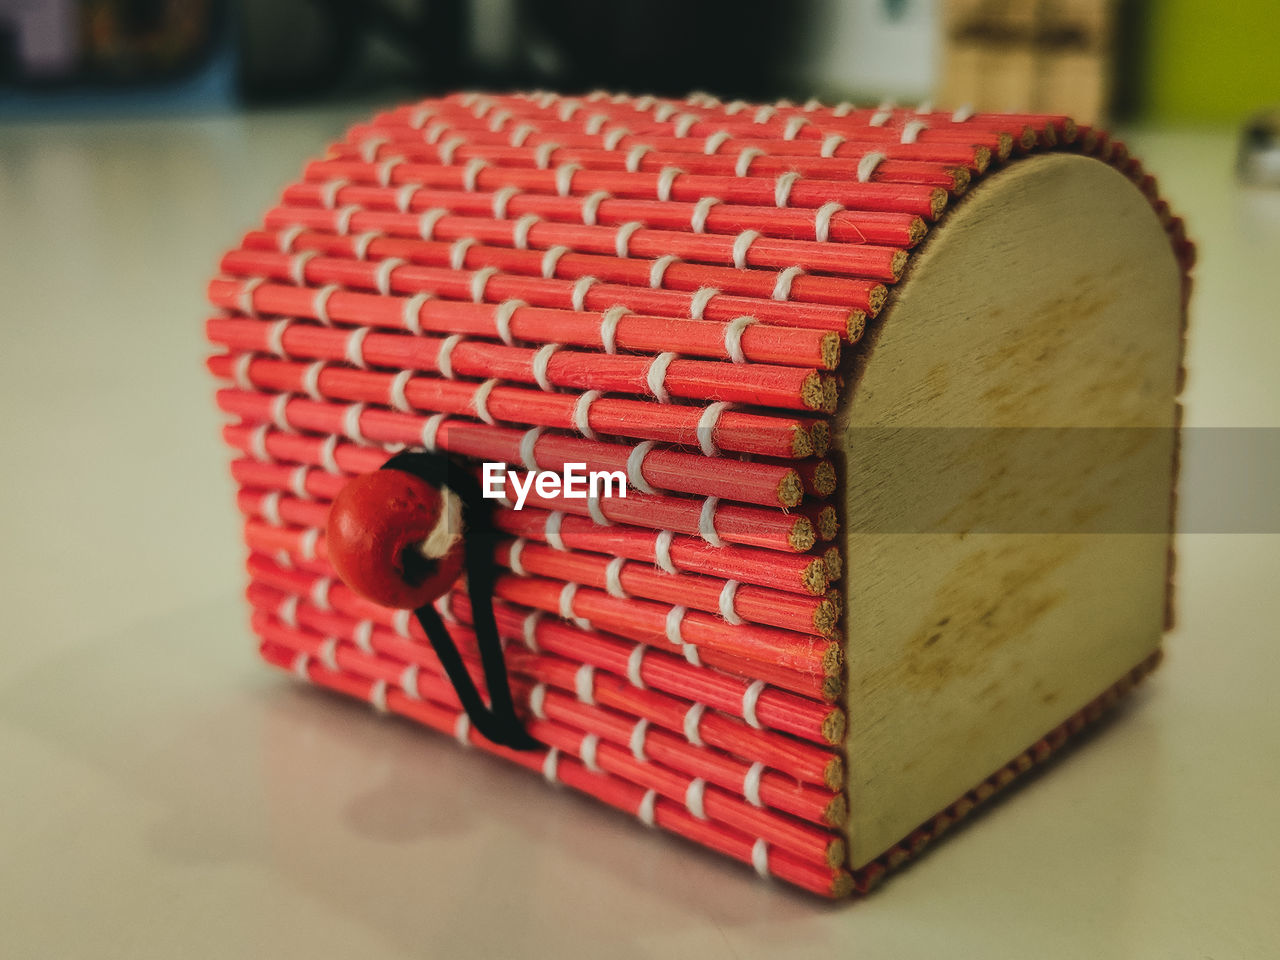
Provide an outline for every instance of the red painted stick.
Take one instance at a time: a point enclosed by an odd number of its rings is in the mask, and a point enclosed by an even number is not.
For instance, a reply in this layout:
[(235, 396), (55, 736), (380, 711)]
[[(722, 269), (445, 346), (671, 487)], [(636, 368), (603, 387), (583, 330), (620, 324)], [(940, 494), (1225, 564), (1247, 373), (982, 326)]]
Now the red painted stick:
[[(585, 404), (585, 422), (592, 432), (640, 440), (651, 440), (697, 448), (703, 439), (698, 427), (707, 416), (706, 407), (656, 405), (645, 401), (601, 396)], [(755, 414), (728, 409), (713, 418), (715, 425), (708, 433), (711, 444), (724, 450), (789, 459), (812, 455), (812, 421)], [(496, 420), (566, 430), (578, 430), (581, 395), (537, 391), (515, 386), (496, 386), (487, 392), (487, 409)], [(225, 381), (240, 378), (246, 383), (264, 391), (298, 393), (307, 390), (310, 365), (256, 356), (241, 365), (229, 355), (217, 355), (206, 361), (214, 376)], [(332, 400), (395, 405), (395, 374), (328, 365), (316, 374), (313, 381), (319, 393)], [(402, 383), (406, 404), (419, 412), (474, 416), (480, 384), (469, 381), (453, 381), (421, 374)]]
[[(651, 285), (656, 262), (670, 252), (662, 249), (646, 254), (631, 248), (632, 231), (626, 225), (582, 238), (588, 242), (557, 260), (557, 276), (593, 276), (602, 281)], [(265, 226), (282, 231), (296, 227), (344, 235), (375, 231), (397, 237), (425, 239), (423, 214), (362, 210), (353, 206), (340, 209), (321, 207), (278, 207), (266, 213)], [(541, 229), (558, 225), (534, 222), (527, 231), (527, 249), (511, 248), (511, 233), (486, 230), (496, 235), (496, 242), (470, 236), (454, 222), (434, 221), (428, 236), (443, 241), (478, 240), (478, 245), (461, 244), (463, 266), (505, 266), (516, 259), (531, 260), (534, 267), (520, 271), (539, 275), (546, 251), (564, 243), (561, 231)], [(662, 287), (695, 291), (708, 286), (729, 293), (770, 299), (787, 271), (741, 270), (731, 267), (676, 261), (671, 261), (660, 276)], [(791, 299), (863, 309), (875, 315), (884, 304), (886, 291), (879, 281), (853, 278), (799, 274), (793, 277), (790, 291)], [(620, 248), (627, 252), (627, 257), (617, 257)]]

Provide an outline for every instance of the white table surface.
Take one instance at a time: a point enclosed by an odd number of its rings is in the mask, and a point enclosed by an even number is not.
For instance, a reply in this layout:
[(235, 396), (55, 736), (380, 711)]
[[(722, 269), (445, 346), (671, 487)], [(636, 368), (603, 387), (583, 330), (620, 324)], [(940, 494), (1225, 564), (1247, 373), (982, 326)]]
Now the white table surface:
[[(832, 906), (762, 881), (740, 867), (438, 736), (304, 686), (257, 662), (242, 599), (244, 554), (202, 340), (203, 290), (221, 251), (236, 243), (311, 156), (365, 110), (105, 123), (0, 125), (0, 452), (0, 538), (5, 624), (0, 640), (0, 956), (65, 958), (606, 956), (717, 957), (1254, 958), (1280, 954), (1280, 841), (1275, 814), (1280, 791), (1280, 536), (1193, 534), (1180, 537), (1180, 622), (1162, 668), (1100, 736), (954, 834), (867, 900)], [(1227, 132), (1146, 132), (1130, 137), (1200, 242), (1186, 418), (1194, 426), (1280, 426), (1280, 200), (1245, 196), (1231, 182), (1232, 139)]]

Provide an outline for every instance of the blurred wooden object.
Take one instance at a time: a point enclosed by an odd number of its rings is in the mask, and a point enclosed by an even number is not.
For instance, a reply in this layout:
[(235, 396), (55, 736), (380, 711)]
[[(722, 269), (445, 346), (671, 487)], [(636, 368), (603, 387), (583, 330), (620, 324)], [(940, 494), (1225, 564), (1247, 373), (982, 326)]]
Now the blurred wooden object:
[(969, 104), (980, 111), (1037, 112), (1069, 115), (1082, 122), (1097, 123), (1106, 117), (1114, 59), (1115, 0), (944, 0), (943, 5), (943, 65), (939, 101), (949, 107)]

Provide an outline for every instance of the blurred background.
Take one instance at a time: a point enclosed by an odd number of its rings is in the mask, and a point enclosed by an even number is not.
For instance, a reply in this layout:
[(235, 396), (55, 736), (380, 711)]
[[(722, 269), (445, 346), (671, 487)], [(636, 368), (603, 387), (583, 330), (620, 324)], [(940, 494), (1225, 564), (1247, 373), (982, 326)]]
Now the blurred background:
[(928, 99), (943, 107), (970, 104), (980, 110), (1068, 113), (1088, 123), (1108, 119), (1230, 124), (1280, 98), (1274, 0), (1211, 4), (1189, 0), (671, 0), (164, 0), (0, 0), (0, 117), (169, 108), (183, 110), (419, 95), (457, 87), (502, 88), (538, 86), (571, 93), (597, 87), (673, 95), (701, 89), (725, 98)]

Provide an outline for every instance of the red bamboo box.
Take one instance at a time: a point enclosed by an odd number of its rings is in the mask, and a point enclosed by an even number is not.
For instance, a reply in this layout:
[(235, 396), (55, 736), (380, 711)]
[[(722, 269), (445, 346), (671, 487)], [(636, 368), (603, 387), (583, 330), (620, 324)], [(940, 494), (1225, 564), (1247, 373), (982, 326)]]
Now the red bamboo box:
[[(860, 892), (1095, 720), (1157, 662), (1170, 608), (1176, 428), (1192, 245), (1140, 163), (1109, 135), (1059, 117), (651, 97), (470, 94), (424, 101), (378, 115), (326, 150), (219, 266), (207, 328), (248, 548), (252, 625), (268, 663), (489, 751), (788, 883), (831, 898)], [(357, 482), (410, 456), (453, 470), (425, 527), (402, 513), (341, 506)], [(424, 560), (442, 595), (379, 604), (351, 566), (365, 525), (378, 529), (399, 578), (412, 581), (405, 546), (449, 533)], [(450, 512), (465, 483), (488, 492), (484, 539), (471, 536), (478, 506)], [(519, 739), (504, 740), (483, 724), (509, 693)]]

